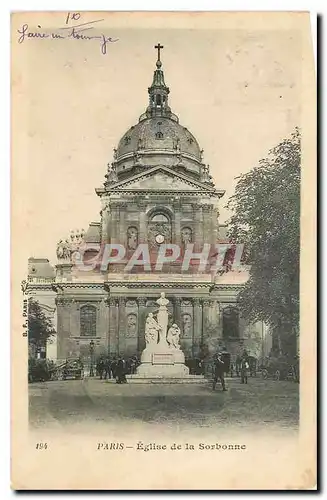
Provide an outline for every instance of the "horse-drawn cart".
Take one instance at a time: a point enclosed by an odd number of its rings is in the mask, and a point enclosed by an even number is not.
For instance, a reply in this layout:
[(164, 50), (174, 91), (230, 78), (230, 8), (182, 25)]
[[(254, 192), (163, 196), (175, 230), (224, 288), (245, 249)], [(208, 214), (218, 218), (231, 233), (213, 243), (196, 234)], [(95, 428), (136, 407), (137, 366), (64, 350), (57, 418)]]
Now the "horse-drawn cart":
[(296, 368), (295, 364), (289, 364), (288, 360), (276, 358), (272, 358), (267, 362), (265, 366), (262, 367), (261, 374), (263, 379), (273, 378), (275, 380), (291, 380), (297, 382), (299, 377), (297, 368)]
[(54, 380), (81, 379), (84, 378), (84, 368), (83, 364), (80, 359), (68, 359), (55, 366), (51, 374), (51, 379)]

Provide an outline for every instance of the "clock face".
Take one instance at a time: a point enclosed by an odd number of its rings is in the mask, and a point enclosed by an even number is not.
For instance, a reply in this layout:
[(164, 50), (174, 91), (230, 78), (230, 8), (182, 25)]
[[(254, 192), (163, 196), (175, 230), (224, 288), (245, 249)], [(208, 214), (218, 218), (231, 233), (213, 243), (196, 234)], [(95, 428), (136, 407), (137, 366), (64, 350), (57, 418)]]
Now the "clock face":
[(164, 241), (164, 236), (162, 234), (158, 234), (155, 238), (155, 239), (158, 244), (162, 244)]

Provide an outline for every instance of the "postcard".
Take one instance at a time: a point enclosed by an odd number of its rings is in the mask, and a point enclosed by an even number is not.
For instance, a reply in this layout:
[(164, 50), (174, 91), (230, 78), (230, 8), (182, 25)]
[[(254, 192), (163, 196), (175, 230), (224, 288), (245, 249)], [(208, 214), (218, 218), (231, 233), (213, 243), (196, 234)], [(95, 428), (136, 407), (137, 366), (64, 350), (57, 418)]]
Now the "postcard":
[(316, 79), (309, 13), (295, 12), (15, 12), (11, 18), (12, 78), (11, 272), (12, 276), (12, 489), (17, 490), (292, 490), (317, 489), (316, 352), (316, 270), (314, 260), (316, 245)]

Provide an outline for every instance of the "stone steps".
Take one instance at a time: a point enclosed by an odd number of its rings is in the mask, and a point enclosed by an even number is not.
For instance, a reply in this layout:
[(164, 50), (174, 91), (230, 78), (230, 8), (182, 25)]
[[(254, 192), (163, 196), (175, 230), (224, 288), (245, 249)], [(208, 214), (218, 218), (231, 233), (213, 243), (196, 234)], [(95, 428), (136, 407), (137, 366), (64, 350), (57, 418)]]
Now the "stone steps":
[(187, 375), (183, 377), (167, 377), (161, 376), (145, 377), (135, 374), (137, 375), (127, 375), (126, 378), (128, 383), (133, 383), (156, 384), (196, 384), (201, 384), (206, 383), (209, 381), (200, 375)]

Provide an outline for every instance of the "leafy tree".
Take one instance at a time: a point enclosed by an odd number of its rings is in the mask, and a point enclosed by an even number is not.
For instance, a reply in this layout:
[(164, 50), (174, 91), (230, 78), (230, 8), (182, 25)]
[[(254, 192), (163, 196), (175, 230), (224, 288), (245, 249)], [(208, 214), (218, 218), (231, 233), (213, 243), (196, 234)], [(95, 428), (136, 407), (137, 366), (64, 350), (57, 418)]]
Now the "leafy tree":
[(300, 132), (298, 127), (290, 138), (285, 139), (270, 151), (267, 158), (260, 161), (258, 165), (249, 172), (240, 176), (234, 194), (229, 201), (227, 207), (233, 211), (229, 222), (230, 226), (229, 235), (233, 243), (244, 243), (243, 261), (250, 266), (249, 279), (238, 297), (239, 306), (243, 317), (250, 321), (262, 320), (268, 324), (273, 332), (277, 333), (279, 341), (279, 348), (286, 352), (291, 352), (294, 348), (299, 322), (299, 268), (300, 246), (300, 177), (301, 147)]
[(42, 310), (38, 301), (30, 298), (28, 304), (28, 337), (29, 345), (35, 350), (46, 345), (47, 340), (53, 336), (56, 332), (55, 331), (51, 320)]

